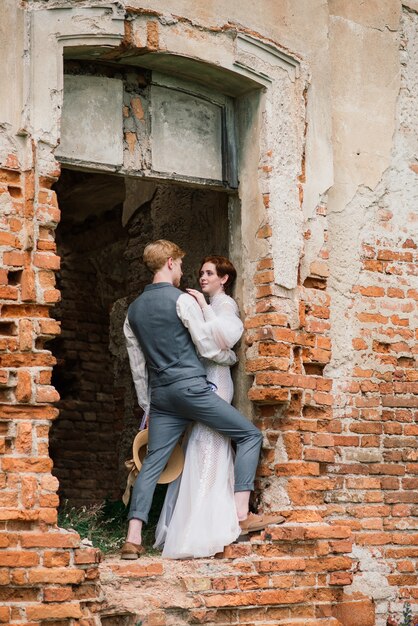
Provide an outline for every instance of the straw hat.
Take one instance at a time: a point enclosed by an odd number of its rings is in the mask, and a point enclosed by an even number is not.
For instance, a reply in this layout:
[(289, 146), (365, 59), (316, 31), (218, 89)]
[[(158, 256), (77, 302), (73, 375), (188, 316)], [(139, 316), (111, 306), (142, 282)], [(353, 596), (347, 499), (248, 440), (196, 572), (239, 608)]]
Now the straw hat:
[[(173, 481), (181, 474), (184, 464), (184, 453), (179, 443), (177, 443), (165, 467), (158, 480), (158, 484), (165, 484)], [(147, 453), (148, 433), (148, 429), (139, 431), (133, 442), (133, 457), (135, 465), (138, 471), (141, 469), (143, 460)]]

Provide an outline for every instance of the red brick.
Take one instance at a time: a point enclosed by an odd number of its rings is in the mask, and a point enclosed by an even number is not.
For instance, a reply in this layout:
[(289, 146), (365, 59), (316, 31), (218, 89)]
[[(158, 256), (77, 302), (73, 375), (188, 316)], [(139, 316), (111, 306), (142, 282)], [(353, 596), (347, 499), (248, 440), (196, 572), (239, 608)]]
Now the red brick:
[(28, 257), (27, 253), (23, 252), (12, 251), (10, 252), (3, 252), (3, 263), (8, 266), (17, 267), (23, 267), (27, 261)]
[(280, 476), (284, 476), (319, 475), (319, 467), (318, 463), (312, 462), (302, 462), (294, 461), (296, 462), (291, 462), (279, 464), (275, 465), (275, 471), (276, 475)]
[(260, 272), (254, 275), (254, 283), (257, 284), (266, 284), (272, 282), (274, 279), (274, 274), (272, 270), (265, 270), (267, 271)]
[(35, 457), (25, 458), (20, 458), (4, 457), (2, 463), (3, 470), (22, 473), (27, 472), (49, 472), (52, 467), (52, 461), (48, 458), (39, 458)]
[(33, 349), (34, 338), (33, 327), (31, 320), (27, 319), (21, 319), (19, 322), (19, 348), (22, 352), (29, 351)]
[(84, 570), (67, 567), (65, 568), (34, 568), (28, 571), (28, 581), (32, 584), (42, 583), (63, 584), (80, 584), (85, 578)]
[(329, 463), (334, 462), (335, 458), (335, 453), (332, 449), (316, 448), (307, 448), (304, 453), (304, 460), (309, 461), (327, 462)]
[(273, 259), (269, 257), (270, 258), (265, 258), (258, 261), (257, 266), (257, 270), (261, 270), (272, 269), (273, 267)]
[(354, 292), (359, 292), (361, 295), (369, 297), (381, 297), (385, 295), (385, 291), (384, 288), (380, 287), (373, 286), (361, 287), (361, 286), (353, 289)]
[(31, 401), (32, 393), (32, 379), (29, 371), (25, 370), (19, 370), (17, 374), (17, 384), (15, 394), (17, 401), (21, 403), (27, 403)]
[(306, 568), (306, 559), (299, 557), (294, 558), (279, 558), (272, 560), (263, 560), (255, 563), (256, 568), (260, 572), (295, 571), (304, 571)]
[(44, 589), (43, 596), (44, 602), (65, 602), (69, 600), (73, 599), (73, 592), (72, 587), (45, 587)]
[(86, 548), (82, 549), (76, 550), (74, 560), (75, 564), (82, 564), (99, 563), (101, 559), (101, 554), (99, 550), (95, 548)]
[(260, 238), (268, 238), (272, 236), (272, 229), (270, 225), (267, 224), (263, 226), (257, 231), (257, 237)]
[(32, 476), (23, 476), (21, 484), (21, 502), (24, 508), (27, 509), (33, 508), (36, 503), (37, 498), (38, 486), (38, 482), (36, 478)]
[(339, 526), (335, 525), (329, 525), (325, 526), (313, 526), (306, 529), (306, 539), (345, 539), (351, 537), (351, 532), (349, 528), (343, 525)]
[(40, 548), (44, 547), (51, 548), (70, 548), (77, 547), (80, 543), (80, 538), (78, 534), (74, 532), (63, 531), (54, 531), (42, 533), (21, 533), (21, 543), (23, 547), (36, 547)]
[(249, 399), (255, 402), (271, 404), (279, 404), (284, 403), (289, 401), (290, 397), (290, 392), (285, 389), (261, 388), (254, 388), (254, 387), (249, 390), (248, 395)]
[(79, 603), (65, 603), (62, 602), (54, 604), (45, 604), (33, 606), (26, 606), (26, 614), (28, 619), (37, 620), (59, 619), (68, 618), (81, 618), (83, 614)]
[(258, 357), (260, 358), (251, 359), (247, 360), (246, 365), (246, 372), (256, 372), (266, 370), (281, 370), (286, 371), (289, 366), (289, 359), (277, 357)]
[(284, 343), (260, 343), (258, 346), (259, 356), (283, 356), (289, 358), (290, 356), (290, 350), (291, 350), (290, 346)]
[(38, 385), (36, 391), (36, 402), (41, 403), (50, 403), (57, 402), (60, 398), (59, 394), (55, 388), (51, 386), (45, 385)]
[(9, 551), (0, 551), (0, 567), (31, 567), (37, 565), (39, 562), (39, 555), (35, 552), (19, 550)]
[(24, 269), (22, 273), (21, 282), (21, 293), (22, 301), (26, 302), (31, 301), (36, 302), (36, 296), (35, 275), (34, 271), (30, 269)]
[(315, 261), (311, 263), (310, 268), (310, 274), (314, 276), (317, 276), (327, 278), (329, 275), (329, 269), (328, 264), (320, 261)]
[(44, 269), (58, 270), (60, 267), (60, 257), (54, 254), (48, 253), (42, 253), (38, 252), (40, 253), (35, 253), (34, 258), (34, 266)]
[(49, 568), (60, 567), (64, 567), (70, 564), (70, 553), (67, 551), (45, 551), (43, 558), (43, 566)]

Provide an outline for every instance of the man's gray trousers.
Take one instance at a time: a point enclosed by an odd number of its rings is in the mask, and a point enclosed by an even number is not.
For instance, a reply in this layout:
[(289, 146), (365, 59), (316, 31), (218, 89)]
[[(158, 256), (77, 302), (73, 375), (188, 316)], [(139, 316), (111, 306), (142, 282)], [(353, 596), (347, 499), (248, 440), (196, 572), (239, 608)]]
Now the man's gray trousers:
[(262, 439), (262, 434), (254, 425), (232, 406), (218, 396), (207, 383), (206, 378), (200, 376), (152, 389), (149, 429), (148, 452), (133, 488), (129, 515), (129, 519), (136, 518), (147, 522), (153, 496), (157, 481), (169, 458), (172, 451), (180, 437), (190, 423), (198, 421), (230, 438), (236, 445), (235, 470), (235, 491), (248, 491), (254, 489), (254, 479), (258, 463)]

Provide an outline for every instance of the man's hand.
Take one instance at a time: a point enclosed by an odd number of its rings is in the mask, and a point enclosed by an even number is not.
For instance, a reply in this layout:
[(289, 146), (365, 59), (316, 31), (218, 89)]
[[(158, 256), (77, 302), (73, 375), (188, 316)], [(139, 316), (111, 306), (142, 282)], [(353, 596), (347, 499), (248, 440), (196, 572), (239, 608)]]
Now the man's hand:
[(148, 413), (144, 413), (140, 422), (140, 430), (142, 430), (148, 428), (149, 422), (149, 415)]
[(185, 289), (191, 296), (195, 298), (202, 310), (204, 308), (209, 305), (208, 304), (203, 293), (197, 290), (189, 288)]

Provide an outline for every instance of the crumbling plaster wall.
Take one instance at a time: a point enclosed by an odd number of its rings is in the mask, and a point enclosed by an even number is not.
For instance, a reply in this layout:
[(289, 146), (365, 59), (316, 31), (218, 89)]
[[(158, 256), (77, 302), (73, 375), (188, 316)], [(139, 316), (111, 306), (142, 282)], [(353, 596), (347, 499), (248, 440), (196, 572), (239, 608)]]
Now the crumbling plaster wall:
[[(332, 61), (335, 182), (329, 194), (331, 329), (333, 356), (326, 373), (333, 378), (336, 397), (335, 418), (342, 418), (344, 436), (358, 434), (346, 448), (339, 450), (331, 475), (345, 477), (328, 499), (330, 513), (334, 517), (344, 514), (354, 530), (356, 572), (352, 585), (345, 590), (352, 597), (361, 592), (374, 599), (378, 626), (385, 625), (389, 610), (402, 613), (402, 604), (396, 601), (400, 594), (404, 598), (414, 597), (414, 538), (417, 526), (416, 515), (415, 479), (406, 477), (415, 473), (416, 449), (417, 366), (416, 359), (417, 298), (416, 255), (418, 232), (417, 206), (418, 196), (417, 166), (418, 134), (416, 103), (418, 96), (417, 3), (385, 2), (378, 13), (366, 2), (355, 12), (352, 4), (331, 1), (331, 55)], [(372, 489), (388, 489), (385, 494)]]
[(351, 298), (350, 293), (358, 278), (361, 247), (357, 244), (361, 239), (361, 232), (371, 217), (364, 212), (368, 202), (367, 193), (375, 189), (389, 166), (396, 120), (395, 109), (400, 87), (399, 36), (400, 3), (394, 0), (382, 3), (382, 10), (377, 12), (365, 2), (360, 11), (354, 11), (345, 2), (330, 2), (331, 15), (330, 28), (332, 57), (333, 97), (334, 157), (335, 180), (329, 195), (330, 253), (333, 270), (330, 280), (332, 289), (333, 361), (333, 366), (350, 367), (351, 342), (346, 339), (350, 326), (340, 312), (347, 309)]

